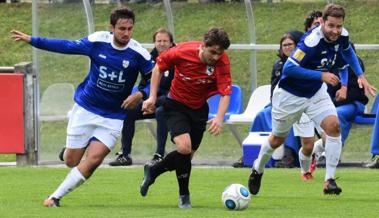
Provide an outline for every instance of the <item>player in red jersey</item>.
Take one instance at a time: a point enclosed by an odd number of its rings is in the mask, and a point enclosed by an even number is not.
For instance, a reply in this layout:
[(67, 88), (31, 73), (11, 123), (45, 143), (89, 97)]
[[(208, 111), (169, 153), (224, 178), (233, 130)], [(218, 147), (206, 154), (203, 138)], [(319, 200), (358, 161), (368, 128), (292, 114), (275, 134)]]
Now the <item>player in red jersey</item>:
[(142, 110), (146, 113), (150, 113), (154, 112), (157, 93), (157, 88), (163, 72), (173, 67), (175, 68), (175, 73), (167, 100), (164, 107), (168, 127), (171, 133), (171, 140), (176, 144), (176, 149), (170, 153), (161, 161), (152, 165), (147, 163), (144, 167), (144, 178), (141, 185), (140, 192), (142, 196), (146, 196), (149, 187), (159, 175), (167, 171), (171, 171), (175, 170), (179, 186), (179, 208), (191, 208), (189, 189), (189, 181), (191, 170), (191, 157), (198, 148), (200, 144), (205, 130), (208, 118), (208, 109), (207, 99), (211, 96), (218, 93), (221, 95), (218, 112), (215, 118), (208, 121), (210, 125), (208, 131), (214, 135), (218, 135), (221, 131), (225, 113), (228, 107), (230, 99), (232, 85), (230, 71), (230, 62), (225, 50), (229, 48), (230, 42), (228, 35), (223, 29), (217, 28), (212, 28), (205, 34), (202, 42), (194, 41), (181, 43), (174, 47), (162, 53), (156, 60), (157, 62), (152, 74), (150, 96), (143, 104)]

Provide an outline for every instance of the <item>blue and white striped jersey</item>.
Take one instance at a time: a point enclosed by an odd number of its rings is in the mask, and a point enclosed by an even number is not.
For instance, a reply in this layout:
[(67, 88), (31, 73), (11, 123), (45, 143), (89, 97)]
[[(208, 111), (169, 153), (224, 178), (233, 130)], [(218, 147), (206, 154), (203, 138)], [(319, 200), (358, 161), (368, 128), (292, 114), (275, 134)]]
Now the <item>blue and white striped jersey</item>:
[(39, 37), (32, 37), (30, 44), (38, 48), (58, 53), (84, 55), (88, 56), (91, 60), (90, 69), (84, 80), (77, 88), (74, 98), (75, 102), (87, 110), (94, 113), (107, 118), (118, 119), (124, 119), (126, 115), (125, 110), (120, 107), (124, 99), (129, 96), (135, 83), (139, 73), (146, 74), (150, 73), (154, 65), (149, 52), (145, 49), (136, 41), (131, 39), (126, 47), (120, 48), (113, 44), (113, 35), (111, 32), (101, 31), (75, 41), (60, 39), (50, 39)]
[(349, 49), (349, 38), (347, 30), (343, 29), (340, 37), (334, 42), (330, 43), (326, 41), (320, 26), (319, 26), (304, 34), (302, 38), (295, 49), (287, 60), (283, 69), (283, 73), (278, 86), (297, 96), (310, 98), (317, 92), (323, 83), (321, 79), (322, 72), (330, 72), (334, 69), (339, 69), (345, 72), (348, 66), (342, 56), (342, 51)]

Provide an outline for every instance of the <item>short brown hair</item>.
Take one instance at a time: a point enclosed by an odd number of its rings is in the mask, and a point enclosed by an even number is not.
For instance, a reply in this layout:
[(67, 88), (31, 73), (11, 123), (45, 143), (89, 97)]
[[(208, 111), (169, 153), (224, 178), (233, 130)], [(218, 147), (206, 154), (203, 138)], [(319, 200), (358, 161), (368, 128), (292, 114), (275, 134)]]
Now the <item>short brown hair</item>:
[(211, 28), (208, 32), (204, 34), (204, 37), (203, 41), (206, 47), (211, 47), (209, 46), (217, 45), (226, 50), (227, 49), (229, 48), (230, 44), (230, 42), (228, 34), (221, 28)]
[(153, 35), (153, 42), (157, 41), (156, 40), (156, 35), (159, 33), (167, 34), (169, 37), (170, 42), (173, 43), (174, 43), (173, 36), (173, 34), (168, 30), (164, 28), (159, 28)]
[(326, 21), (329, 16), (331, 17), (342, 18), (344, 21), (345, 15), (345, 11), (344, 7), (339, 5), (333, 4), (330, 4), (326, 5), (323, 11), (323, 20)]

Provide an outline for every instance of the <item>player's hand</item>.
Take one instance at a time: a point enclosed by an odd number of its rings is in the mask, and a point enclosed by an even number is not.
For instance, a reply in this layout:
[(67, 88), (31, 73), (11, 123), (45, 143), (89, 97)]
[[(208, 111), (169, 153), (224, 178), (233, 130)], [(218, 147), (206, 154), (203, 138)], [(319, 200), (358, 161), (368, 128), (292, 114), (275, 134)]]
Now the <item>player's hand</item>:
[(222, 125), (223, 121), (221, 118), (221, 120), (216, 117), (216, 118), (209, 120), (207, 122), (210, 126), (209, 125), (208, 132), (211, 134), (216, 136), (219, 135), (222, 130)]
[(335, 97), (336, 101), (341, 101), (346, 100), (347, 96), (347, 87), (345, 86), (341, 86), (341, 87), (336, 93)]
[(140, 101), (141, 101), (143, 96), (142, 93), (138, 92), (137, 92), (133, 94), (128, 96), (123, 102), (121, 106), (122, 108), (127, 109), (131, 109), (135, 108)]
[(323, 72), (322, 75), (321, 80), (324, 82), (333, 86), (336, 86), (339, 82), (339, 78), (335, 74), (328, 72)]
[(368, 96), (369, 94), (374, 97), (375, 96), (377, 91), (375, 87), (369, 84), (369, 83), (365, 77), (366, 76), (362, 75), (360, 77), (359, 75), (357, 82), (358, 80), (359, 87), (364, 89), (365, 95)]
[(142, 109), (144, 115), (146, 114), (150, 114), (154, 113), (155, 109), (155, 107), (156, 99), (152, 97), (149, 97), (148, 99), (143, 102)]
[(27, 34), (20, 31), (15, 30), (11, 30), (11, 38), (15, 41), (23, 41), (29, 43), (31, 40), (31, 36)]

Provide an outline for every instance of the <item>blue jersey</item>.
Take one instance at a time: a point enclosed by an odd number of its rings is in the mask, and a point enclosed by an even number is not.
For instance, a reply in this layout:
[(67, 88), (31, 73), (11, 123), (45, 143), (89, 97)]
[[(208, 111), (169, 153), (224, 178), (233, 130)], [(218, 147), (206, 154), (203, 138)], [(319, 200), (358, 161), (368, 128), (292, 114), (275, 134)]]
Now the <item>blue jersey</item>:
[(110, 32), (103, 31), (93, 33), (87, 37), (74, 41), (59, 39), (50, 39), (38, 37), (32, 37), (30, 44), (38, 48), (59, 53), (70, 54), (85, 55), (89, 57), (91, 61), (90, 69), (86, 77), (83, 82), (79, 84), (74, 97), (75, 102), (87, 110), (98, 115), (108, 118), (117, 119), (124, 119), (126, 115), (125, 110), (121, 108), (122, 101), (129, 96), (135, 83), (139, 73), (146, 74), (150, 72), (154, 66), (154, 64), (148, 51), (141, 46), (137, 41), (131, 39), (126, 47), (120, 48), (113, 44), (113, 34)]
[(331, 43), (326, 41), (320, 26), (319, 26), (305, 33), (295, 49), (287, 60), (283, 70), (283, 74), (279, 83), (279, 87), (297, 96), (310, 98), (319, 90), (323, 82), (321, 79), (322, 72), (330, 72), (336, 68), (341, 70), (345, 73), (348, 66), (342, 57), (342, 51), (350, 49), (348, 33), (345, 29), (342, 30), (342, 34), (336, 41)]

